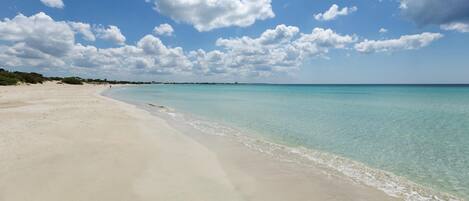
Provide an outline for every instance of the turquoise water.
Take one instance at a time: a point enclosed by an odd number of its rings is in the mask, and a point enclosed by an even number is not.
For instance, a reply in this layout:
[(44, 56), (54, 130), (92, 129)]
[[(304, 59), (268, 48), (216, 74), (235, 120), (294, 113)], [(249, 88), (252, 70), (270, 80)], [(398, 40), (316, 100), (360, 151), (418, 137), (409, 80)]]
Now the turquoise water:
[(110, 91), (111, 96), (121, 99), (143, 103), (151, 103), (167, 106), (181, 112), (188, 113), (241, 129), (247, 133), (254, 133), (268, 139), (292, 146), (300, 146), (333, 154), (360, 162), (370, 167), (387, 171), (427, 187), (452, 194), (467, 199), (469, 198), (469, 87), (459, 86), (373, 86), (280, 85), (149, 85), (136, 87), (121, 88)]

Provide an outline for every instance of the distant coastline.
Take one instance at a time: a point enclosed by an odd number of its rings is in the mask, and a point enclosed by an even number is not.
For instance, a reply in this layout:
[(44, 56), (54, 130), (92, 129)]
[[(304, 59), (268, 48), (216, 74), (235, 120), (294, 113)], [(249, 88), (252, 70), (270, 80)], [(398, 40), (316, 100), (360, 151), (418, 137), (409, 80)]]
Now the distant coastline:
[(424, 86), (422, 87), (431, 86), (439, 86), (443, 87), (448, 86), (455, 87), (453, 86), (469, 87), (469, 83), (332, 83), (293, 83), (274, 83), (252, 82), (184, 82), (162, 81), (136, 81), (103, 79), (83, 78), (77, 76), (63, 77), (58, 77), (54, 76), (50, 77), (45, 76), (39, 73), (33, 72), (8, 71), (4, 69), (0, 68), (0, 85), (15, 85), (19, 83), (34, 84), (41, 83), (47, 81), (62, 81), (65, 79), (72, 79), (79, 84), (83, 83), (96, 84), (134, 84), (138, 85), (155, 84), (164, 84), (187, 85), (275, 85), (298, 86), (368, 86)]

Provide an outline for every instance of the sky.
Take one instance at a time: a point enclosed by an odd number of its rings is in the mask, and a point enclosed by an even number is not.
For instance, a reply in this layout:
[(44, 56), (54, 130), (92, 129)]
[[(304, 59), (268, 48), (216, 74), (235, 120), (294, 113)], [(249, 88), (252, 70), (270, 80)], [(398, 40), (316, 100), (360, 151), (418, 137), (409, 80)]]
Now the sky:
[(301, 83), (469, 83), (469, 0), (218, 0), (1, 0), (0, 5), (0, 68), (11, 70), (39, 72), (49, 76), (75, 76), (124, 80), (171, 81)]

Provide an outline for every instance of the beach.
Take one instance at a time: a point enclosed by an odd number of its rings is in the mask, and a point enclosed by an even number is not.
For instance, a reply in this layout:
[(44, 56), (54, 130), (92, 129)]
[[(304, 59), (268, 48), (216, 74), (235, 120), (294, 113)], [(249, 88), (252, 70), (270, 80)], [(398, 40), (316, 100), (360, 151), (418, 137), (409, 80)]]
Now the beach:
[(10, 201), (31, 200), (59, 201), (64, 200), (113, 200), (180, 200), (203, 201), (234, 200), (306, 200), (398, 200), (374, 188), (357, 183), (345, 178), (327, 174), (319, 168), (302, 166), (274, 159), (268, 155), (248, 149), (237, 143), (214, 136), (194, 136), (172, 127), (163, 119), (135, 106), (100, 95), (108, 86), (87, 84), (82, 86), (62, 85), (51, 82), (39, 85), (0, 87), (0, 200)]

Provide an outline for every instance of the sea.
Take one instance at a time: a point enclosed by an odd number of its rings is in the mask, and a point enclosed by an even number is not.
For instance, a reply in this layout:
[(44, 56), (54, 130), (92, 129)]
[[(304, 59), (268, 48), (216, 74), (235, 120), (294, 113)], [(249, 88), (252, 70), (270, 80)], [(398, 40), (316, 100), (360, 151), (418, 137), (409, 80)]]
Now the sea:
[(469, 85), (306, 85), (254, 84), (155, 84), (149, 85), (115, 87), (104, 94), (110, 97), (147, 108), (150, 106), (158, 108), (168, 117), (209, 134), (218, 135), (237, 136), (252, 143), (259, 143), (258, 147), (279, 147), (286, 152), (285, 156), (293, 156), (305, 159), (339, 172), (355, 181), (377, 188), (391, 195), (407, 200), (469, 200)]

